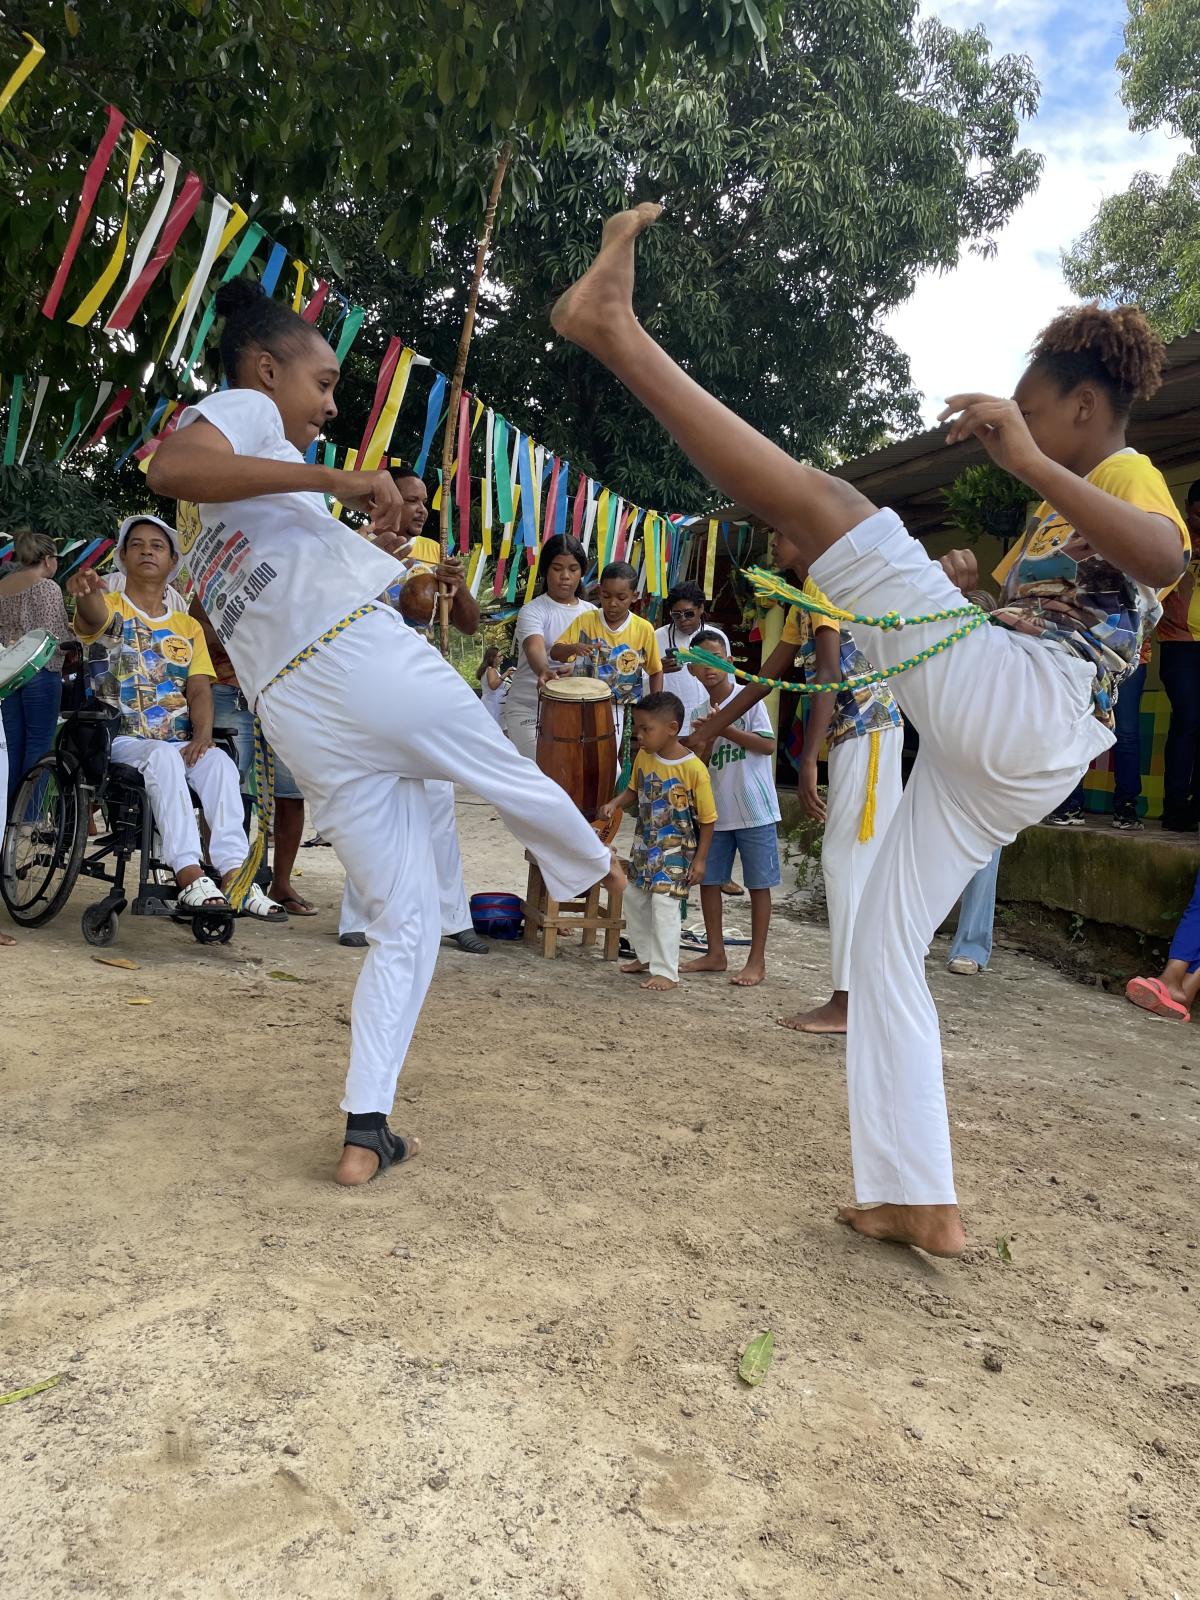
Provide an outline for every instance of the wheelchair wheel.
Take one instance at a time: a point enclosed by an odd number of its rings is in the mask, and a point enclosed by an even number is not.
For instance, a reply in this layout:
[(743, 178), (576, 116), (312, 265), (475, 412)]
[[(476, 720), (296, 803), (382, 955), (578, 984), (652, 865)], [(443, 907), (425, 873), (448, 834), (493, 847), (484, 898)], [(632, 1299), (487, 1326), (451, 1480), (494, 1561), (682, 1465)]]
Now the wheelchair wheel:
[(114, 943), (117, 934), (119, 919), (115, 911), (108, 909), (102, 904), (87, 907), (82, 915), (81, 924), (84, 938), (90, 945), (103, 947)]
[(14, 798), (0, 856), (0, 894), (14, 922), (25, 927), (40, 927), (54, 918), (69, 898), (78, 877), (86, 843), (89, 807), (88, 793), (76, 761), (64, 754), (48, 753), (25, 774)]
[(192, 917), (192, 932), (196, 941), (202, 944), (226, 944), (231, 940), (234, 928), (233, 918), (227, 915), (218, 916), (199, 913)]

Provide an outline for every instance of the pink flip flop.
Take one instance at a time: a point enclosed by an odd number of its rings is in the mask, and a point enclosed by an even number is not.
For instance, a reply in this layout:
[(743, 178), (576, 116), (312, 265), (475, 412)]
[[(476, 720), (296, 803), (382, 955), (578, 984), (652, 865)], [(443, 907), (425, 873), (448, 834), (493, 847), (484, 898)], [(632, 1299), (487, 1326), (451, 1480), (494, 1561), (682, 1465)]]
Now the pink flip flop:
[(1162, 982), (1156, 978), (1135, 977), (1128, 983), (1124, 996), (1135, 1006), (1163, 1019), (1181, 1022), (1191, 1022), (1191, 1015), (1185, 1006), (1173, 999)]

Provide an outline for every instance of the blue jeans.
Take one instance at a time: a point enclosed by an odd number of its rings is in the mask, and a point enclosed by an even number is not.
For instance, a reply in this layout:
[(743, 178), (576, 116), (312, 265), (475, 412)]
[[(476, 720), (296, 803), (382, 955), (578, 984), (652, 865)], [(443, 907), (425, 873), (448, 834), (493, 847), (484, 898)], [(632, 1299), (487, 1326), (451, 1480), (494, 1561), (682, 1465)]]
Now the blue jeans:
[(1001, 851), (997, 849), (987, 864), (976, 872), (963, 892), (956, 932), (949, 954), (949, 960), (962, 959), (974, 960), (982, 969), (988, 965), (992, 948), (997, 877)]
[(2, 702), (2, 711), (9, 761), (8, 800), (10, 806), (24, 773), (52, 748), (57, 728), (62, 689), (62, 673), (44, 668), (30, 682)]
[(1116, 741), (1113, 752), (1114, 786), (1114, 809), (1136, 805), (1141, 795), (1141, 749), (1140, 708), (1147, 670), (1143, 663), (1120, 685), (1115, 710), (1115, 727)]
[(1190, 820), (1189, 815), (1200, 803), (1200, 643), (1169, 641), (1160, 646), (1160, 677), (1171, 707), (1169, 727), (1164, 749), (1164, 818)]

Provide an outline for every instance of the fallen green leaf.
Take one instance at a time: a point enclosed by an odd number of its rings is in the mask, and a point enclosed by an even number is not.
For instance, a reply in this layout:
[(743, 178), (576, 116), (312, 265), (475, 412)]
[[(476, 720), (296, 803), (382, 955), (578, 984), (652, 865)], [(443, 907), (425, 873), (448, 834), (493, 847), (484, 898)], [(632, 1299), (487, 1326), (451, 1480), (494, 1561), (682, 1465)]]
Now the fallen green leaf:
[(269, 971), (268, 976), (274, 980), (294, 983), (303, 983), (305, 980), (285, 971), (279, 970)]
[(12, 1391), (0, 1396), (0, 1405), (14, 1403), (42, 1392), (55, 1386), (61, 1382), (63, 1374), (59, 1373), (25, 1388)]
[(742, 1357), (738, 1371), (739, 1377), (750, 1386), (757, 1386), (763, 1381), (772, 1362), (774, 1350), (774, 1332), (768, 1331), (759, 1335), (748, 1344)]
[(996, 1247), (997, 1253), (1001, 1261), (1006, 1264), (1012, 1264), (1012, 1256), (1007, 1237), (1001, 1236), (996, 1239)]

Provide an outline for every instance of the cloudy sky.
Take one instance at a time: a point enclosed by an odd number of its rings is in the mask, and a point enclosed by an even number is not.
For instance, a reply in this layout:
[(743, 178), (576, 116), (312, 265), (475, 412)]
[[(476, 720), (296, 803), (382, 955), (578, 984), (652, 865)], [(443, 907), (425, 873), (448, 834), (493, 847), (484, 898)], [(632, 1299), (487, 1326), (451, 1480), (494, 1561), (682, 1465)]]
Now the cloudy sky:
[(1025, 129), (1024, 142), (1043, 153), (1045, 163), (1040, 185), (998, 237), (998, 253), (990, 262), (966, 255), (955, 272), (921, 281), (912, 299), (888, 321), (889, 330), (910, 356), (915, 385), (923, 392), (925, 417), (932, 423), (945, 395), (966, 387), (1009, 393), (1022, 369), (1023, 356), (1037, 331), (1059, 307), (1074, 299), (1060, 274), (1059, 251), (1087, 227), (1101, 198), (1124, 188), (1136, 170), (1168, 171), (1182, 150), (1162, 134), (1132, 135), (1119, 96), (1115, 60), (1123, 46), (1124, 0), (925, 0), (925, 8), (957, 28), (983, 24), (997, 52), (1027, 52), (1043, 88), (1038, 118)]

